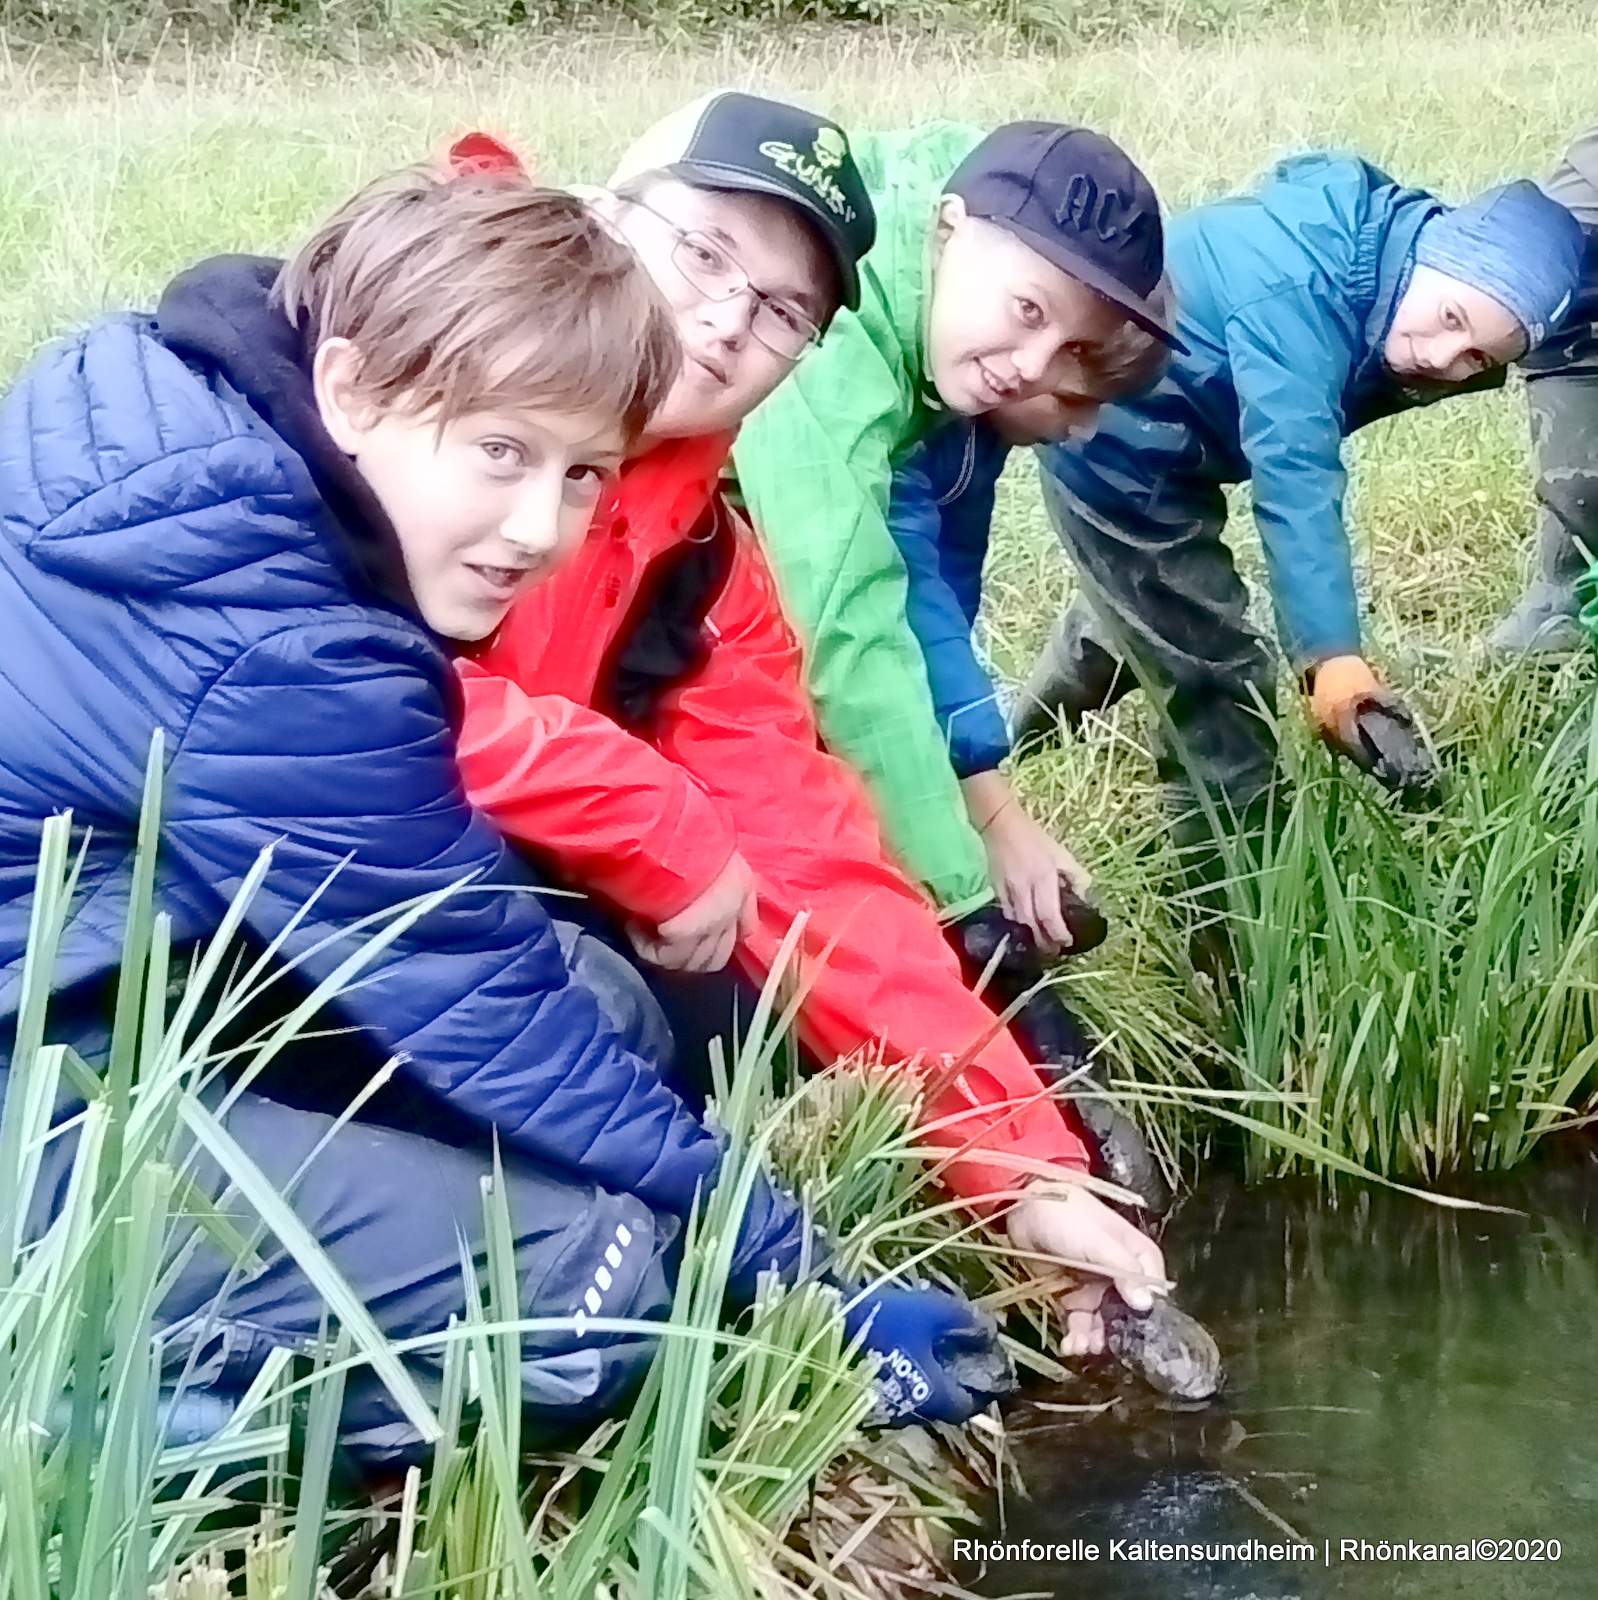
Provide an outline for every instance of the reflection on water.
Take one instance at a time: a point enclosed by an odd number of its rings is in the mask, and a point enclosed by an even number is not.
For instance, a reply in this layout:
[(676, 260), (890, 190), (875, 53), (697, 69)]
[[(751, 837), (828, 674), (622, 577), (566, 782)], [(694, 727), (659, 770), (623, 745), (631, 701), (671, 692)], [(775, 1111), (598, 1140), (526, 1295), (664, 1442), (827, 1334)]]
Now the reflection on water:
[[(1187, 1305), (1211, 1327), (1227, 1358), (1231, 1381), (1223, 1403), (1191, 1411), (1123, 1388), (1114, 1411), (1091, 1419), (1023, 1409), (1013, 1418), (1018, 1456), (1032, 1499), (1010, 1504), (1003, 1533), (992, 1523), (983, 1536), (1069, 1547), (960, 1572), (981, 1594), (1284, 1600), (1373, 1595), (1404, 1600), (1598, 1597), (1598, 1406), (1592, 1398), (1598, 1342), (1598, 1171), (1584, 1165), (1481, 1192), (1480, 1198), (1524, 1210), (1517, 1216), (1447, 1211), (1375, 1190), (1346, 1196), (1335, 1211), (1305, 1188), (1212, 1185), (1183, 1209), (1165, 1241)], [(1558, 1562), (1470, 1563), (1340, 1559), (1339, 1540), (1462, 1542), (1483, 1538), (1563, 1541)], [(1298, 1536), (1315, 1547), (1314, 1560), (1133, 1560), (1111, 1540), (1206, 1544), (1289, 1541)]]

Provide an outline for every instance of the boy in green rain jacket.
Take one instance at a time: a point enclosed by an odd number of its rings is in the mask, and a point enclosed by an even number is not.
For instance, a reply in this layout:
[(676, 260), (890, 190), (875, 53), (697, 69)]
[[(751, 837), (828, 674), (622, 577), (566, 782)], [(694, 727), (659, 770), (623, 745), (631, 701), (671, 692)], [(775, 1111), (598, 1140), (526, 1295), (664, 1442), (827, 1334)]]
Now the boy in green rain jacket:
[[(809, 685), (828, 746), (862, 771), (878, 805), (886, 837), (910, 873), (956, 919), (986, 916), (995, 898), (981, 831), (1013, 798), (963, 793), (936, 717), (921, 651), (906, 617), (906, 573), (887, 521), (894, 462), (944, 416), (979, 416), (1001, 405), (1046, 400), (1091, 411), (1114, 388), (1106, 357), (1128, 343), (1173, 342), (1155, 302), (1163, 271), (1163, 232), (1157, 200), (1145, 176), (1113, 142), (1087, 130), (1029, 121), (983, 131), (949, 123), (857, 140), (854, 146), (880, 219), (877, 242), (863, 264), (861, 306), (839, 316), (826, 341), (744, 425), (734, 456), (740, 487), (772, 560), (789, 614), (806, 641)], [(1054, 845), (1064, 878), (1084, 887), (1079, 867)]]
[[(1157, 200), (1145, 176), (1113, 142), (1086, 129), (1020, 121), (991, 132), (946, 123), (853, 142), (878, 219), (877, 241), (862, 263), (859, 308), (838, 313), (826, 340), (744, 424), (733, 454), (738, 482), (805, 650), (807, 682), (827, 746), (861, 772), (874, 799), (888, 846), (952, 921), (950, 936), (970, 977), (985, 976), (1001, 1003), (1029, 996), (1011, 1027), (1032, 1060), (1080, 1075), (1096, 1046), (1042, 981), (1039, 952), (1068, 944), (1065, 886), (1080, 895), (1087, 881), (1068, 853), (1025, 815), (997, 772), (959, 781), (935, 711), (922, 652), (906, 613), (907, 573), (887, 520), (894, 464), (939, 418), (1034, 402), (1091, 413), (1125, 375), (1127, 349), (1175, 343), (1160, 312), (1165, 240)], [(1008, 839), (1022, 823), (1051, 903), (1023, 924), (999, 908), (982, 834), (1002, 813)], [(1131, 1122), (1107, 1105), (1098, 1143), (1104, 1166), (1157, 1207), (1156, 1169)]]

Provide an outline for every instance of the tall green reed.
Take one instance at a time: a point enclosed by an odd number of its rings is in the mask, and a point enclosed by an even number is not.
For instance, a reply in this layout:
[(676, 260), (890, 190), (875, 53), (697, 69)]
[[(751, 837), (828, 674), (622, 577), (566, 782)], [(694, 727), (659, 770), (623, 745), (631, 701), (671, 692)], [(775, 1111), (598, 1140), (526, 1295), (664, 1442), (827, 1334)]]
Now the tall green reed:
[(1591, 1110), (1598, 1079), (1598, 731), (1589, 698), (1574, 706), (1531, 692), (1525, 674), (1507, 673), (1490, 682), (1446, 754), (1444, 794), (1434, 806), (1410, 812), (1291, 732), (1283, 753), (1291, 783), (1264, 831), (1257, 862), (1234, 852), (1224, 914), (1236, 955), (1235, 989), (1221, 1009), (1221, 1078), (1240, 1094), (1226, 1103), (1254, 1125), (1247, 1149), (1251, 1172), (1332, 1168), (1331, 1154), (1384, 1177), (1426, 1181), (1514, 1167), (1543, 1139)]
[[(390, 1345), (311, 1234), (228, 1134), (219, 1071), (240, 1086), (309, 1029), (321, 1007), (443, 896), (412, 903), (350, 929), (358, 948), (302, 1001), (243, 1043), (221, 1044), (227, 1024), (257, 1007), (282, 968), (281, 939), (251, 959), (238, 943), (249, 901), (271, 864), (263, 854), (211, 939), (179, 964), (153, 894), (163, 752), (157, 740), (148, 769), (109, 1061), (101, 1072), (50, 1039), (51, 979), (79, 876), (67, 816), (44, 828), (17, 1028), (0, 1116), (0, 1600), (314, 1600), (333, 1592), (391, 1600), (568, 1600), (821, 1594), (855, 1600), (875, 1592), (850, 1538), (810, 1531), (818, 1482), (859, 1478), (869, 1386), (863, 1358), (845, 1345), (836, 1290), (768, 1283), (735, 1329), (724, 1326), (723, 1294), (740, 1215), (772, 1145), (818, 1083), (782, 1100), (772, 1079), (799, 996), (776, 974), (731, 1071), (719, 1070), (715, 1111), (730, 1136), (724, 1179), (690, 1222), (673, 1311), (643, 1391), (623, 1421), (605, 1422), (577, 1449), (550, 1455), (522, 1433), (520, 1338), (557, 1320), (520, 1318), (510, 1222), (497, 1158), (484, 1180), (485, 1253), (464, 1252), (465, 1317), (432, 1335)], [(324, 1297), (327, 1332), (305, 1349), (273, 1351), (243, 1395), (214, 1409), (208, 1438), (172, 1445), (164, 1434), (167, 1413), (196, 1398), (186, 1372), (163, 1371), (156, 1312), (167, 1284), (202, 1238), (247, 1273), (270, 1251), (287, 1250)], [(381, 1506), (351, 1494), (336, 1453), (344, 1379), (356, 1364), (377, 1372), (433, 1452)], [(913, 1531), (916, 1562), (930, 1549), (929, 1525), (965, 1515), (955, 1492), (894, 1443), (875, 1444), (874, 1517)], [(70, 1139), (69, 1172), (51, 1220), (40, 1185), (47, 1146)], [(231, 1187), (212, 1200), (191, 1179), (201, 1152), (219, 1164)], [(433, 1401), (418, 1388), (406, 1361), (425, 1352), (442, 1374)], [(875, 1089), (850, 1111), (877, 1133)], [(882, 1157), (910, 1165), (901, 1129)], [(840, 1239), (846, 1258), (866, 1265), (871, 1247)]]

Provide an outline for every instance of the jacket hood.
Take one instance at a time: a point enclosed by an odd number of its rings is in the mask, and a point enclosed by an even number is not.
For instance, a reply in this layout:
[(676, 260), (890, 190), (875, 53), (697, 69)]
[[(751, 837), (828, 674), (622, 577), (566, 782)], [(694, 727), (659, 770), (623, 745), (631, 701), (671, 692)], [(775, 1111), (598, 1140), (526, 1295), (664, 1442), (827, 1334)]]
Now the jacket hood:
[(943, 408), (927, 371), (927, 323), (932, 301), (935, 226), (940, 202), (952, 174), (985, 135), (985, 129), (951, 122), (934, 122), (909, 131), (861, 136), (854, 141), (855, 152), (878, 216), (877, 240), (861, 266), (866, 287), (859, 313), (878, 348), (891, 351), (902, 364), (919, 404), (939, 413)]
[(1399, 303), (1413, 275), (1418, 241), (1427, 224), (1445, 211), (1444, 205), (1431, 196), (1419, 191), (1400, 191), (1388, 226), (1382, 229), (1375, 253), (1375, 279), (1371, 308), (1363, 329), (1363, 353), (1356, 369), (1359, 380), (1397, 382), (1386, 367), (1382, 351)]
[(232, 387), (305, 464), (317, 489), (338, 523), (334, 552), (351, 577), (390, 601), (415, 610), (392, 522), (354, 464), (337, 448), (320, 418), (311, 381), (311, 351), (304, 336), (271, 301), (271, 291), (283, 263), (277, 259), (236, 255), (208, 259), (175, 278), (162, 296), (156, 315), (156, 334), (169, 349), (206, 374), (215, 374)]
[(203, 263), (173, 280), (154, 315), (113, 315), (43, 353), (0, 405), (0, 530), (22, 547), (34, 565), (101, 592), (176, 595), (192, 602), (276, 608), (347, 598), (351, 589), (414, 612), (392, 526), (353, 465), (336, 450), (317, 414), (300, 335), (268, 301), (278, 263), (259, 258), (225, 257)]

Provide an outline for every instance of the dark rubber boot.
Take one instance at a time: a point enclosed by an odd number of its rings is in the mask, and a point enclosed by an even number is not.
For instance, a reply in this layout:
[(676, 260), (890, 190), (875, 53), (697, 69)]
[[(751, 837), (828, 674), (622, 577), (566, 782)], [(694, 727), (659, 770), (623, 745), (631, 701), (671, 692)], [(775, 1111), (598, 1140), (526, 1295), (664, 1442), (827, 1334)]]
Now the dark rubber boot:
[(1557, 197), (1587, 223), (1586, 281), (1562, 329), (1523, 363), (1531, 437), (1537, 460), (1538, 531), (1534, 573), (1527, 591), (1488, 636), (1489, 647), (1504, 654), (1554, 656), (1576, 653), (1591, 647), (1579, 622), (1578, 586), (1598, 553), (1598, 227), (1587, 221), (1598, 214), (1598, 192), (1586, 185), (1587, 211), (1581, 207), (1583, 180), (1569, 168), (1554, 179), (1563, 185)]
[(1105, 710), (1136, 686), (1135, 678), (1108, 643), (1090, 607), (1080, 597), (1062, 614), (1016, 700), (1012, 718), (1012, 737), (1015, 744), (1036, 740), (1050, 741), (1058, 737), (1062, 725), (1075, 729), (1088, 712)]

